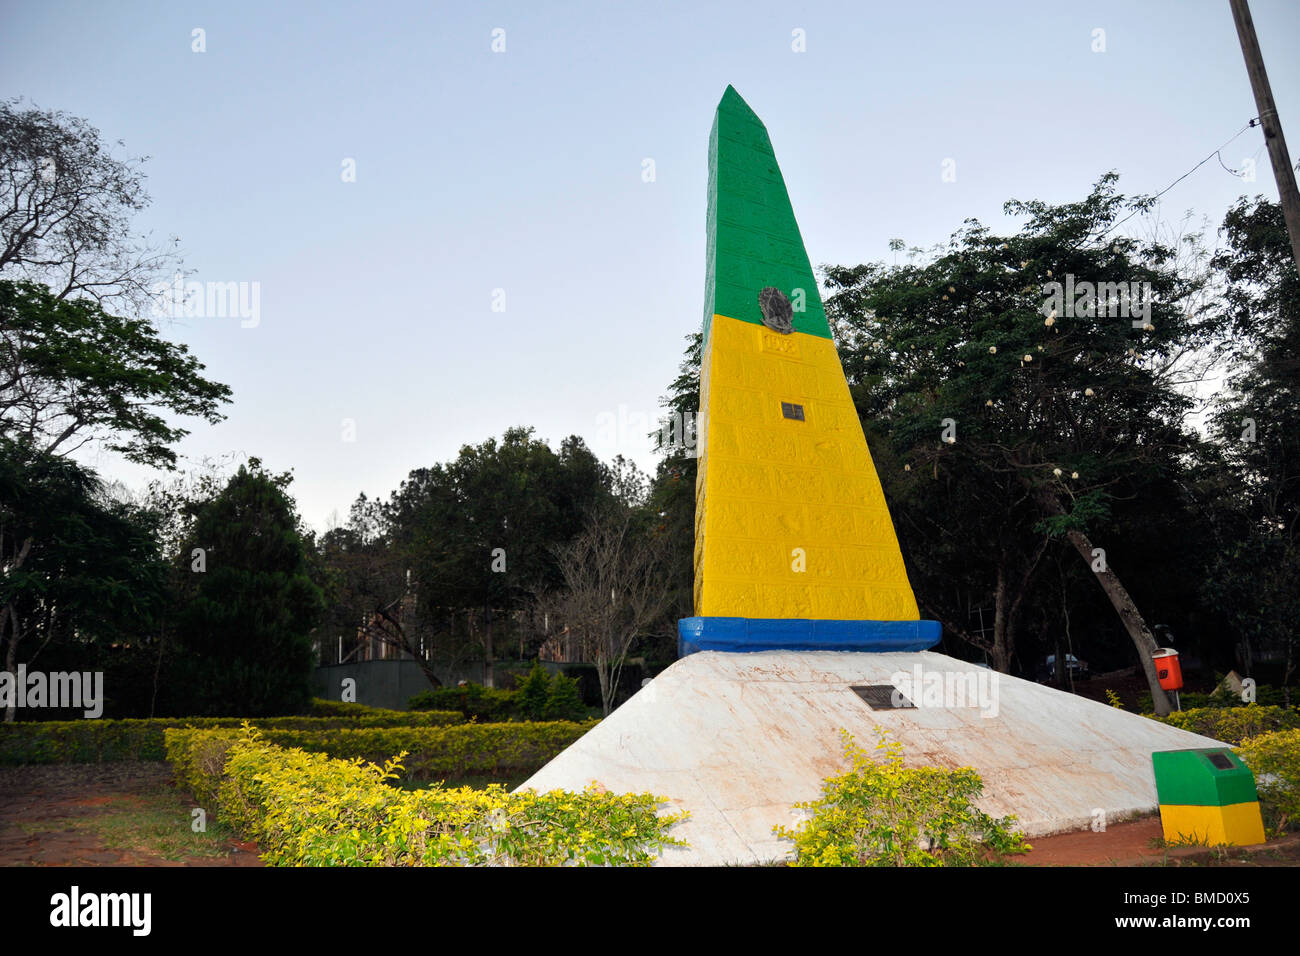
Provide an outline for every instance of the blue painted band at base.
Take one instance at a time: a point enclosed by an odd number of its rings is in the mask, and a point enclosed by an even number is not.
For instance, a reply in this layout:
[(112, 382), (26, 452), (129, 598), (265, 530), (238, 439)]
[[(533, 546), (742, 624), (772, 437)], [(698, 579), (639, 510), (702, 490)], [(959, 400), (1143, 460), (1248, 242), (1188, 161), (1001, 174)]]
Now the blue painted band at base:
[(939, 622), (926, 620), (904, 621), (779, 619), (751, 619), (739, 617), (692, 617), (679, 620), (679, 658), (700, 651), (750, 652), (772, 650), (817, 650), (871, 652), (924, 650), (940, 642), (942, 629)]

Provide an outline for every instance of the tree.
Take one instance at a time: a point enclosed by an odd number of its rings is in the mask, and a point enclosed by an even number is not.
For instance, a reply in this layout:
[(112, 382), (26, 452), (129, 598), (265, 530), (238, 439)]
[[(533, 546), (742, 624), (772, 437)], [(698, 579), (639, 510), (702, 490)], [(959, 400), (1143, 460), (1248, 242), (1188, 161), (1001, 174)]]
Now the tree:
[[(220, 421), (219, 405), (229, 400), (229, 388), (202, 377), (202, 367), (183, 347), (163, 341), (147, 322), (115, 317), (91, 300), (60, 299), (38, 284), (0, 280), (0, 438), (6, 471), (12, 481), (0, 507), (6, 513), (5, 584), (11, 596), (0, 630), (5, 636), (7, 660), (12, 662), (29, 633), (34, 600), (48, 613), (44, 641), (51, 639), (60, 620), (68, 627), (87, 628), (89, 619), (109, 610), (120, 612), (123, 625), (142, 622), (152, 611), (158, 581), (151, 577), (163, 535), (160, 526), (143, 533), (149, 547), (135, 534), (143, 508), (133, 513), (108, 501), (95, 476), (66, 457), (89, 442), (98, 442), (136, 462), (170, 468), (176, 460), (171, 446), (188, 432), (168, 422), (167, 414), (199, 416), (210, 422)], [(136, 606), (122, 595), (123, 581), (140, 590)], [(109, 627), (109, 620), (99, 615), (98, 627)]]
[(131, 234), (131, 217), (149, 204), (141, 170), (144, 158), (115, 159), (100, 133), (85, 120), (57, 112), (22, 107), (19, 100), (0, 101), (0, 275), (47, 284), (57, 299), (88, 298), (103, 305), (132, 306), (138, 314), (152, 298), (154, 281), (179, 267), (175, 255)]
[(409, 554), (391, 541), (385, 530), (383, 504), (362, 495), (354, 502), (346, 525), (328, 530), (320, 539), (319, 554), (328, 606), (327, 623), (341, 644), (353, 645), (357, 638), (378, 643), (417, 663), (433, 687), (439, 686), (433, 656), (425, 643), (432, 635), (416, 621), (418, 609), (409, 569)]
[(518, 686), (520, 709), (526, 719), (535, 721), (543, 719), (552, 682), (551, 677), (539, 662), (535, 662), (525, 679)]
[(578, 680), (558, 673), (551, 677), (547, 691), (547, 695), (542, 711), (542, 719), (551, 720), (580, 721), (588, 715), (580, 692)]
[(169, 424), (164, 414), (199, 417), (213, 424), (223, 419), (218, 407), (231, 399), (228, 387), (202, 377), (203, 366), (183, 346), (164, 341), (147, 321), (114, 317), (93, 301), (60, 299), (38, 284), (0, 280), (0, 434), (25, 440), (42, 453), (65, 455), (94, 440), (140, 464), (173, 467), (176, 457), (170, 447), (189, 433), (183, 428)]
[(1279, 645), (1285, 654), (1282, 681), (1289, 699), (1289, 681), (1295, 669), (1300, 607), (1300, 397), (1300, 283), (1280, 205), (1259, 198), (1239, 200), (1225, 217), (1226, 246), (1214, 259), (1225, 278), (1224, 313), (1233, 331), (1238, 369), (1217, 404), (1211, 427), (1218, 437), (1226, 471), (1211, 500), (1216, 518), (1216, 557), (1204, 582), (1208, 596), (1225, 609), (1231, 631), (1241, 640), (1242, 665), (1250, 672), (1250, 644)]
[[(82, 659), (93, 656), (94, 641), (101, 639), (136, 645), (151, 632), (166, 606), (166, 573), (149, 518), (129, 506), (109, 499), (95, 473), (69, 460), (35, 450), (25, 443), (0, 437), (0, 623), (0, 637), (5, 671), (14, 672), (19, 661), (31, 665), (43, 651), (77, 648)], [(16, 719), (12, 702), (5, 711), (5, 722)]]
[(551, 547), (571, 539), (586, 509), (610, 496), (611, 474), (576, 436), (564, 440), (558, 454), (526, 428), (509, 429), (500, 442), (494, 439), (462, 448), (456, 461), (414, 471), (384, 506), (384, 528), (388, 545), (403, 554), (411, 573), (421, 619), (428, 622), (447, 618), (448, 613), (465, 612), (483, 649), (486, 686), (493, 686), (493, 663), (497, 619), (524, 610), (536, 589), (554, 587), (561, 579)]
[(619, 677), (632, 643), (661, 618), (672, 599), (665, 587), (665, 539), (640, 525), (637, 511), (620, 501), (592, 511), (573, 541), (554, 549), (563, 579), (563, 587), (543, 599), (547, 616), (570, 634), (583, 657), (595, 665), (605, 715), (613, 709)]
[[(648, 508), (658, 519), (655, 530), (666, 538), (667, 565), (664, 585), (672, 598), (667, 613), (672, 621), (694, 615), (694, 548), (696, 489), (699, 447), (695, 425), (698, 419), (702, 333), (687, 335), (687, 347), (677, 375), (660, 403), (677, 433), (661, 431), (656, 434), (657, 449), (661, 456), (649, 494)], [(675, 643), (670, 636), (671, 653), (675, 655)]]
[[(1124, 559), (1093, 541), (1111, 530), (1111, 503), (1147, 494), (1179, 472), (1179, 459), (1197, 441), (1184, 424), (1192, 403), (1179, 388), (1197, 369), (1198, 349), (1212, 341), (1219, 327), (1213, 315), (1189, 306), (1202, 292), (1201, 275), (1176, 267), (1180, 250), (1161, 241), (1111, 236), (1123, 216), (1149, 210), (1151, 201), (1118, 195), (1115, 174), (1106, 174), (1083, 201), (1061, 205), (1011, 201), (1005, 211), (1025, 219), (1019, 233), (1000, 237), (972, 219), (926, 264), (827, 267), (827, 286), (835, 291), (826, 304), (865, 429), (886, 438), (903, 471), (885, 475), (897, 502), (899, 485), (911, 484), (901, 497), (933, 510), (930, 523), (901, 521), (903, 536), (918, 529), (907, 550), (913, 562), (922, 562), (933, 546), (950, 555), (955, 542), (942, 540), (951, 528), (975, 560), (986, 559), (985, 587), (999, 609), (992, 649), (999, 668), (1007, 668), (1015, 624), (1009, 617), (1031, 583), (1043, 550), (1059, 539), (1072, 547), (1094, 575), (1137, 650), (1159, 714), (1170, 706), (1156, 679), (1151, 631), (1116, 571)], [(921, 591), (923, 607), (945, 610), (934, 589)], [(1195, 249), (1200, 237), (1190, 234), (1178, 243)]]
[(234, 475), (220, 495), (196, 508), (186, 546), (180, 557), (190, 572), (177, 614), (177, 631), (182, 648), (181, 676), (193, 690), (195, 713), (258, 716), (303, 712), (310, 700), (314, 656), (311, 633), (324, 611), (321, 592), (311, 579), (302, 529), (287, 489), (292, 477), (267, 473), (254, 457)]

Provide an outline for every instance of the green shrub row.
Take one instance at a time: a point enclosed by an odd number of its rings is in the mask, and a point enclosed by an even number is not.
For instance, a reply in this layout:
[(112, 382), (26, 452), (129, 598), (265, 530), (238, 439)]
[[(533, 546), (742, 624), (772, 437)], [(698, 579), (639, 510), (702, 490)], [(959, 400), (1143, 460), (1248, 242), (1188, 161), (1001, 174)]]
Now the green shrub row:
[(1165, 717), (1152, 718), (1182, 729), (1234, 745), (1240, 744), (1247, 738), (1274, 731), (1300, 728), (1300, 709), (1251, 704), (1240, 707), (1217, 707), (1188, 709), (1172, 713)]
[(486, 723), (519, 720), (523, 720), (520, 708), (520, 692), (516, 690), (505, 690), (469, 683), (456, 687), (440, 688), (419, 693), (410, 698), (408, 705), (412, 711), (455, 711), (461, 713), (465, 719)]
[(473, 683), (421, 692), (409, 699), (408, 706), (413, 711), (436, 710), (458, 711), (467, 719), (481, 722), (583, 720), (588, 714), (577, 680), (560, 674), (551, 674), (539, 664), (535, 664), (530, 672), (519, 680), (518, 688), (511, 690), (489, 688)]
[(587, 710), (582, 698), (578, 680), (559, 673), (552, 675), (537, 662), (518, 686), (518, 702), (523, 718), (527, 720), (581, 720), (586, 716)]
[[(1179, 698), (1182, 708), (1186, 710), (1209, 708), (1221, 708), (1244, 707), (1252, 705), (1243, 701), (1239, 693), (1232, 690), (1226, 677), (1218, 680), (1217, 692), (1206, 693), (1191, 691), (1180, 691)], [(1255, 700), (1251, 703), (1263, 706), (1286, 706), (1286, 693), (1283, 688), (1263, 684), (1255, 686)], [(1152, 701), (1150, 692), (1144, 692), (1139, 695), (1139, 710), (1145, 713), (1152, 711)]]
[[(441, 727), (344, 728), (326, 731), (258, 728), (264, 741), (272, 744), (326, 754), (331, 757), (381, 764), (399, 752), (407, 754), (401, 776), (408, 781), (427, 781), (474, 774), (498, 774), (526, 772), (538, 769), (589, 730), (594, 723), (556, 722), (511, 722), (492, 724), (463, 724)], [(220, 738), (206, 731), (174, 730), (167, 739), (182, 739), (185, 734), (201, 734), (206, 741)], [(228, 740), (237, 738), (238, 731), (222, 730)]]
[[(0, 724), (0, 764), (32, 764), (165, 759), (164, 730), (181, 727), (238, 729), (245, 721), (241, 718), (193, 717), (109, 720), (40, 721)], [(365, 709), (349, 716), (255, 718), (251, 723), (259, 728), (319, 733), (348, 728), (384, 728), (398, 726), (440, 727), (461, 722), (464, 718), (457, 712), (430, 711), (415, 713)]]
[(647, 794), (613, 795), (592, 786), (583, 793), (509, 794), (497, 785), (484, 790), (431, 788), (407, 792), (387, 784), (400, 765), (393, 761), (381, 766), (276, 746), (254, 729), (235, 733), (224, 730), (168, 730), (165, 744), (178, 778), (224, 822), (258, 843), (263, 861), (270, 865), (647, 865), (668, 845), (682, 845), (667, 832), (683, 815), (656, 813), (664, 798)]
[(344, 702), (320, 698), (313, 698), (309, 712), (309, 716), (322, 717), (340, 717), (381, 716), (394, 717), (408, 713), (402, 710), (374, 707), (357, 703)]

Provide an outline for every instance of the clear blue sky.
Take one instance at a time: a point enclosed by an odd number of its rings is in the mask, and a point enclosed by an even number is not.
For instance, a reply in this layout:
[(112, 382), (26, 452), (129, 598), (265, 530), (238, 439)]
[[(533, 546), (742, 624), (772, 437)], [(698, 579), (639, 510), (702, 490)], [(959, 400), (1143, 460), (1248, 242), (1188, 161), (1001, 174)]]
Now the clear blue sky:
[[(302, 514), (319, 529), (362, 491), (384, 496), (413, 468), (452, 458), (460, 447), (525, 423), (553, 442), (576, 432), (605, 458), (622, 451), (650, 471), (654, 460), (636, 422), (603, 436), (600, 416), (652, 416), (702, 312), (707, 133), (722, 89), (733, 83), (768, 125), (813, 263), (892, 259), (891, 238), (925, 246), (946, 238), (968, 216), (1002, 228), (1005, 199), (1077, 200), (1104, 170), (1117, 169), (1126, 192), (1155, 192), (1189, 169), (1256, 115), (1227, 1), (1023, 2), (562, 4), (61, 2), (0, 3), (0, 91), (84, 117), (132, 154), (146, 154), (152, 204), (139, 226), (179, 237), (198, 280), (260, 283), (260, 325), (243, 329), (238, 318), (181, 320), (164, 327), (235, 391), (227, 422), (212, 428), (198, 422), (179, 450), (190, 460), (239, 452), (293, 472)], [(1217, 223), (1238, 194), (1277, 195), (1258, 128), (1224, 151), (1229, 167), (1256, 158), (1258, 181), (1244, 184), (1212, 161), (1166, 195), (1166, 217), (1191, 209)], [(1300, 2), (1253, 0), (1252, 7), (1282, 121), (1294, 147), (1300, 140)], [(92, 456), (106, 476), (142, 486), (149, 472)], [(344, 158), (356, 160), (356, 183), (340, 180)], [(193, 29), (206, 31), (206, 53), (191, 52)], [(956, 160), (956, 183), (940, 179), (944, 159)], [(492, 32), (504, 28), (506, 52), (492, 53)], [(493, 289), (505, 289), (505, 313), (492, 311)], [(342, 420), (355, 420), (356, 441), (342, 441)], [(793, 30), (805, 31), (807, 52), (792, 51)], [(655, 160), (655, 182), (642, 182), (643, 159)], [(1105, 31), (1105, 52), (1092, 52), (1096, 28)]]

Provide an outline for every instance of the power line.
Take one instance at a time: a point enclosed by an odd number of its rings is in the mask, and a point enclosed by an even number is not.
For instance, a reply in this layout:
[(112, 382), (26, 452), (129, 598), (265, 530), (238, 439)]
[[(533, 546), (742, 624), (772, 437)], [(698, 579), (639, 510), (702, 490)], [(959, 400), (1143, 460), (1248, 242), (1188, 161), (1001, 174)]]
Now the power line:
[[(1222, 168), (1227, 172), (1239, 178), (1246, 176), (1246, 170), (1239, 170), (1228, 167), (1223, 161), (1220, 155), (1219, 161)], [(1249, 159), (1250, 162), (1257, 160), (1260, 154), (1266, 148), (1266, 144), (1261, 143), (1254, 154)]]
[[(1161, 190), (1150, 197), (1152, 201), (1157, 200), (1171, 189), (1198, 169), (1211, 159), (1218, 157), (1221, 166), (1226, 170), (1234, 175), (1241, 175), (1234, 170), (1228, 168), (1222, 161), (1221, 152), (1247, 130), (1259, 124), (1259, 117), (1254, 117), (1245, 126), (1216, 149), (1187, 171)], [(1143, 210), (1143, 208), (1138, 208), (1097, 236), (1095, 241), (1100, 240)]]

